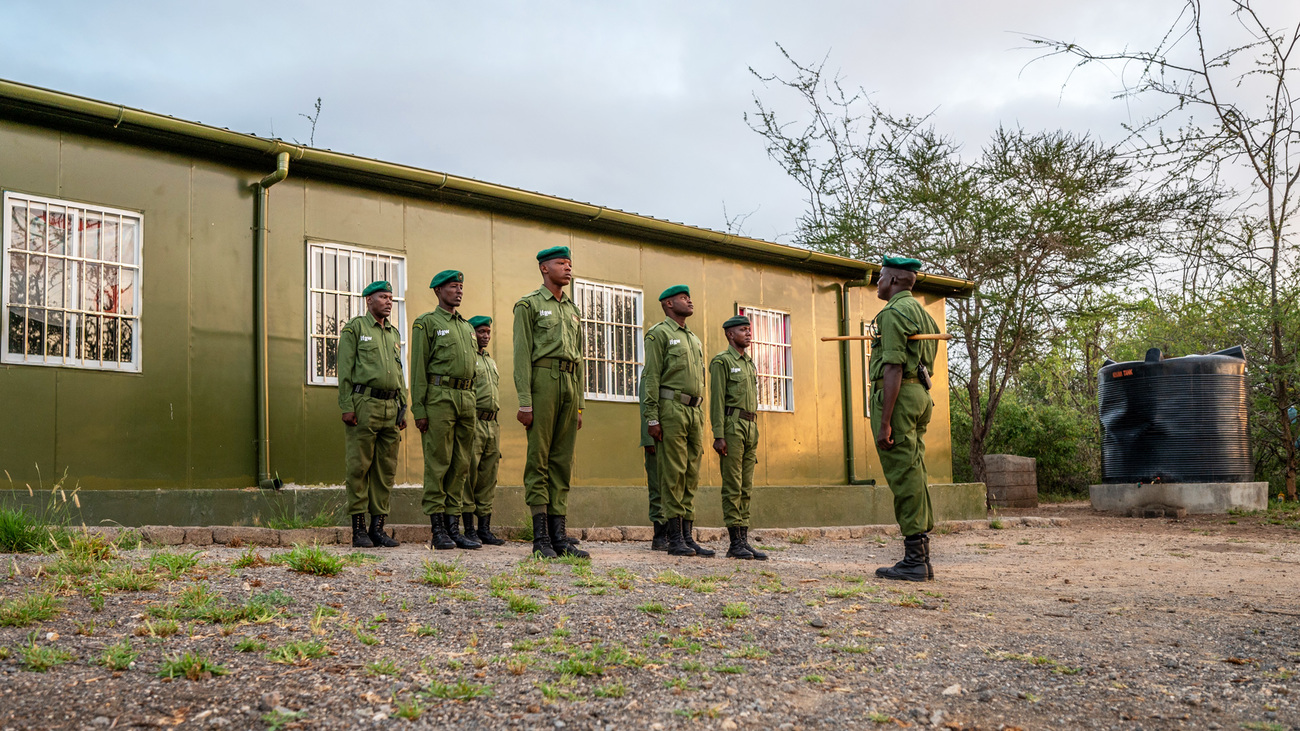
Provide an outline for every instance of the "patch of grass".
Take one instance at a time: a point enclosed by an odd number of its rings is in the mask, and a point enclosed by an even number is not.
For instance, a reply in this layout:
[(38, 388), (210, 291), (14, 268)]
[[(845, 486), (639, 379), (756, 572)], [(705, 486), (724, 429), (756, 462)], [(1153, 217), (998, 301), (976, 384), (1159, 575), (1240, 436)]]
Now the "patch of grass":
[(479, 685), (459, 679), (454, 683), (446, 683), (434, 680), (423, 692), (427, 696), (435, 698), (453, 700), (471, 700), (476, 698), (492, 696), (492, 692), (489, 686)]
[(290, 724), (305, 718), (308, 714), (304, 711), (293, 711), (285, 712), (277, 710), (272, 711), (262, 715), (261, 720), (267, 724), (268, 731), (280, 731), (286, 728)]
[(468, 573), (457, 563), (448, 563), (432, 560), (425, 560), (420, 580), (425, 584), (440, 588), (448, 589), (458, 587), (466, 580)]
[(813, 674), (808, 675), (804, 675), (802, 679), (806, 682), (813, 684), (818, 684), (823, 683), (825, 679), (824, 676)]
[(314, 513), (306, 516), (299, 516), (293, 503), (274, 499), (279, 495), (268, 494), (264, 503), (263, 509), (258, 511), (260, 522), (266, 527), (279, 530), (328, 527), (338, 525), (342, 517), (344, 506), (341, 498), (330, 499), (321, 504)]
[(310, 545), (300, 544), (281, 557), (284, 563), (290, 570), (300, 573), (322, 576), (334, 576), (341, 573), (348, 560), (332, 554), (317, 544)]
[(409, 721), (416, 721), (421, 717), (426, 708), (418, 697), (413, 697), (407, 701), (397, 703), (395, 707), (394, 715)]
[(729, 657), (751, 659), (764, 659), (770, 656), (771, 652), (758, 646), (751, 644), (747, 644), (736, 650), (726, 655)]
[(592, 693), (599, 698), (621, 698), (625, 696), (627, 692), (627, 688), (625, 684), (620, 681), (596, 687)]
[(439, 630), (437, 627), (430, 625), (420, 625), (415, 628), (414, 633), (417, 637), (435, 637), (439, 635)]
[(123, 638), (120, 642), (107, 646), (98, 658), (97, 663), (110, 669), (120, 671), (129, 669), (140, 653), (132, 648), (129, 638)]
[(660, 615), (668, 613), (669, 609), (659, 602), (652, 602), (650, 603), (646, 603), (636, 606), (637, 609), (649, 615)]
[(721, 612), (723, 617), (730, 619), (740, 619), (748, 617), (752, 614), (752, 610), (748, 604), (744, 602), (735, 602), (724, 605)]
[(696, 660), (686, 660), (678, 664), (679, 669), (685, 672), (702, 672), (704, 669), (704, 665), (700, 662)]
[(325, 643), (320, 641), (297, 640), (273, 648), (266, 653), (266, 657), (270, 662), (282, 664), (302, 664), (309, 660), (326, 656), (330, 653)]
[(665, 680), (664, 687), (673, 689), (680, 692), (690, 691), (690, 687), (686, 678), (674, 678), (666, 681)]
[(894, 722), (895, 720), (892, 716), (882, 713), (873, 711), (873, 712), (868, 713), (867, 718), (871, 721), (878, 724), (889, 724)]
[(831, 587), (826, 590), (825, 597), (832, 599), (840, 599), (856, 597), (863, 593), (862, 587)]
[(716, 591), (716, 583), (725, 579), (724, 577), (708, 576), (697, 578), (688, 577), (670, 569), (659, 573), (653, 580), (657, 583), (693, 590), (697, 593), (712, 593)]
[(38, 646), (33, 639), (32, 643), (20, 649), (20, 656), (24, 670), (36, 672), (45, 672), (54, 667), (71, 661), (75, 658), (69, 651), (53, 646)]
[(42, 592), (38, 593), (30, 593), (22, 597), (0, 602), (0, 627), (26, 627), (36, 622), (48, 620), (57, 616), (62, 610), (63, 601), (52, 593)]
[(267, 646), (265, 642), (252, 637), (243, 637), (236, 643), (235, 648), (236, 652), (246, 653), (261, 652), (265, 650)]
[(126, 567), (120, 570), (107, 572), (100, 578), (104, 586), (114, 591), (135, 592), (152, 590), (157, 587), (158, 580), (155, 574)]
[(250, 547), (245, 550), (231, 565), (235, 568), (256, 568), (270, 565), (270, 562), (265, 559), (260, 552)]
[(194, 681), (225, 675), (229, 672), (226, 668), (199, 654), (188, 652), (182, 655), (165, 657), (160, 665), (157, 675), (164, 678), (177, 678), (182, 677)]
[(723, 674), (742, 674), (746, 672), (744, 666), (737, 664), (725, 664), (723, 665), (715, 665), (712, 671)]
[(793, 544), (802, 545), (808, 543), (808, 535), (800, 533), (801, 534), (791, 534), (787, 536), (787, 542)]
[(508, 608), (517, 614), (535, 614), (541, 611), (542, 605), (539, 601), (529, 596), (511, 593), (505, 597)]
[(179, 625), (175, 620), (169, 619), (161, 620), (153, 624), (147, 617), (143, 623), (135, 628), (133, 632), (134, 636), (161, 638), (169, 637), (178, 633), (180, 629)]
[(196, 551), (187, 553), (174, 553), (166, 551), (156, 551), (151, 556), (148, 563), (149, 570), (166, 572), (172, 580), (178, 579), (197, 565), (199, 561), (198, 557), (200, 552)]
[(0, 553), (24, 553), (55, 549), (64, 537), (64, 532), (61, 527), (50, 525), (25, 509), (0, 506)]
[(375, 676), (396, 676), (400, 674), (401, 668), (395, 661), (386, 658), (366, 664), (365, 670), (368, 675)]
[(991, 520), (990, 519), (989, 527), (994, 530), (1001, 530), (1007, 528), (1003, 520), (996, 518)]

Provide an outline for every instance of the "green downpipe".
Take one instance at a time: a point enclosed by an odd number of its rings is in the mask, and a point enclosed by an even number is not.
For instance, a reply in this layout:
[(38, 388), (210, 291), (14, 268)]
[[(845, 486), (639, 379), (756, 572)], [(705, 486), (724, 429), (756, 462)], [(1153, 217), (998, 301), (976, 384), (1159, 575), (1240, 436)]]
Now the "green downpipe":
[[(856, 477), (855, 435), (853, 410), (850, 341), (839, 341), (841, 394), (847, 485), (876, 485), (875, 479), (860, 479)], [(839, 336), (849, 336), (850, 319), (849, 288), (869, 286), (870, 278), (859, 281), (844, 282), (836, 288), (839, 311)]]
[(254, 267), (254, 328), (256, 372), (257, 446), (257, 462), (258, 484), (261, 488), (279, 490), (283, 484), (278, 475), (272, 472), (269, 439), (269, 343), (266, 298), (266, 288), (269, 188), (287, 177), (289, 168), (289, 152), (280, 152), (277, 156), (277, 169), (252, 186), (255, 190)]

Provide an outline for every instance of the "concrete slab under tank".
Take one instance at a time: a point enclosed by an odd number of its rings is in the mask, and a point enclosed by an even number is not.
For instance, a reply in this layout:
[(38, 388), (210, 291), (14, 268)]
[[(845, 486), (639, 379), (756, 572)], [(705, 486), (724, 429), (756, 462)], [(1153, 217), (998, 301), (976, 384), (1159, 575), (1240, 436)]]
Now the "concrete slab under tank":
[(1185, 508), (1190, 514), (1224, 514), (1233, 509), (1244, 510), (1267, 510), (1269, 484), (1265, 482), (1237, 482), (1233, 483), (1132, 483), (1091, 485), (1089, 489), (1092, 508), (1099, 511), (1127, 512), (1134, 508), (1154, 504)]

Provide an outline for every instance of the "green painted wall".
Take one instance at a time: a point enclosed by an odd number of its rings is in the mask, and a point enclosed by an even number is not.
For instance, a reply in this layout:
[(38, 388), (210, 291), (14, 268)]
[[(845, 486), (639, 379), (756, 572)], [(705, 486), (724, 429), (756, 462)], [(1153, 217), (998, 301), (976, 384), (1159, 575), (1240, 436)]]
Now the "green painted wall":
[[(67, 485), (90, 490), (120, 488), (243, 488), (255, 483), (252, 311), (252, 183), (272, 168), (238, 168), (212, 161), (0, 120), (0, 189), (143, 211), (142, 373), (126, 374), (36, 366), (0, 365), (0, 389), (15, 412), (0, 428), (0, 465), (18, 486), (52, 481), (67, 470)], [(287, 483), (338, 484), (343, 471), (343, 436), (333, 387), (307, 386), (306, 255), (308, 241), (326, 241), (403, 254), (408, 266), (407, 323), (437, 303), (426, 283), (436, 271), (453, 267), (466, 273), (465, 315), (490, 314), (498, 324), (491, 350), (503, 372), (503, 485), (521, 484), (525, 437), (512, 418), (515, 398), (510, 372), (511, 309), (517, 297), (540, 286), (534, 252), (556, 244), (573, 247), (577, 277), (644, 289), (647, 326), (661, 319), (655, 296), (670, 284), (687, 283), (694, 294), (698, 312), (690, 322), (710, 355), (726, 347), (719, 325), (739, 303), (789, 311), (794, 331), (795, 411), (762, 414), (758, 485), (837, 485), (845, 482), (837, 345), (817, 338), (837, 334), (835, 280), (825, 276), (690, 251), (507, 215), (305, 177), (291, 167), (290, 177), (270, 190), (269, 275), (272, 466)], [(636, 404), (589, 401), (578, 446), (576, 483), (585, 486), (643, 485)], [(934, 483), (952, 481), (945, 360), (938, 367), (927, 463)], [(861, 350), (852, 345), (858, 477), (883, 480), (862, 409)], [(422, 473), (421, 451), (413, 429), (403, 441), (398, 482), (418, 484)], [(852, 289), (853, 332), (882, 306), (872, 290)], [(708, 450), (701, 470), (704, 485), (719, 485), (717, 458)], [(943, 321), (943, 298), (925, 297), (930, 312)]]

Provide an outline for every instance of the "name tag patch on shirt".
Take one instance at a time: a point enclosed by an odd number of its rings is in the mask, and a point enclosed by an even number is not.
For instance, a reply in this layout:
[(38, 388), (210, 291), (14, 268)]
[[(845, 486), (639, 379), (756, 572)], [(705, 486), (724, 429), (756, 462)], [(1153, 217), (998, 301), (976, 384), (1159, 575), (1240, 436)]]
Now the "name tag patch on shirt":
[(742, 369), (737, 367), (735, 368), (731, 368), (731, 372), (734, 373), (738, 373), (742, 371)]
[(442, 330), (438, 330), (436, 331), (436, 335), (440, 337), (449, 334), (450, 330), (448, 329), (444, 329)]
[(372, 336), (365, 335), (361, 335), (359, 338), (360, 341), (369, 341), (374, 340)]
[(549, 316), (553, 314), (553, 310), (540, 310), (539, 313), (540, 316)]
[(675, 345), (680, 343), (682, 341), (679, 339), (671, 339), (668, 341), (669, 345)]

